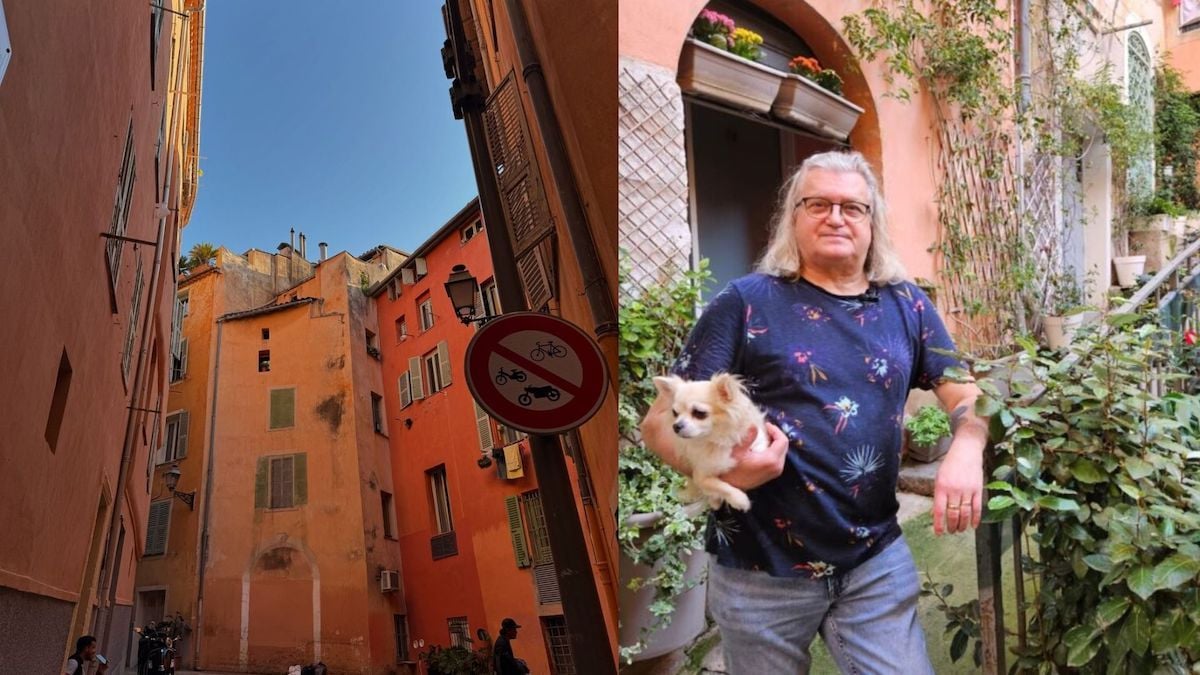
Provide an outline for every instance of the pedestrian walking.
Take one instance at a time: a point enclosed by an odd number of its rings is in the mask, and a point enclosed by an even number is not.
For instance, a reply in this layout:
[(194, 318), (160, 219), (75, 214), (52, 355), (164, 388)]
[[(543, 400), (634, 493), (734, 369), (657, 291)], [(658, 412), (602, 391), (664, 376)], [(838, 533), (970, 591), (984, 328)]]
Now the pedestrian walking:
[(524, 660), (515, 657), (510, 641), (517, 638), (518, 630), (521, 626), (512, 618), (506, 618), (502, 620), (500, 633), (495, 643), (493, 651), (494, 670), (497, 675), (522, 675), (530, 671)]

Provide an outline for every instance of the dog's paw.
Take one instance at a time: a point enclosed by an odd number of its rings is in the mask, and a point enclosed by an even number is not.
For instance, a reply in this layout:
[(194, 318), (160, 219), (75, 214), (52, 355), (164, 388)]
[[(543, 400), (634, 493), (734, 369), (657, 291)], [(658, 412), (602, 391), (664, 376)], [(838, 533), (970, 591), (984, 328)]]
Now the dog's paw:
[(725, 501), (733, 508), (745, 512), (750, 510), (751, 504), (747, 495), (743, 492), (739, 491), (734, 491)]
[(685, 504), (689, 504), (700, 500), (703, 495), (701, 493), (695, 485), (689, 481), (684, 487), (680, 488), (677, 494), (680, 501)]

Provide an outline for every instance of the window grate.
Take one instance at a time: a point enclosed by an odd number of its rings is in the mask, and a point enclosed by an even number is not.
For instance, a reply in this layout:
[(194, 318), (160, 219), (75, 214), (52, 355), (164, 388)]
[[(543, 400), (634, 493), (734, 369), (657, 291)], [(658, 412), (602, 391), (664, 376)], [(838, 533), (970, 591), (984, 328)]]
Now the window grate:
[(556, 675), (577, 675), (577, 670), (575, 666), (566, 623), (564, 616), (547, 616), (542, 619), (545, 638), (550, 651), (552, 672)]
[(431, 538), (431, 548), (432, 558), (436, 560), (457, 555), (458, 551), (455, 531), (451, 531), (436, 535)]
[(447, 619), (451, 647), (460, 647), (470, 648), (471, 641), (467, 617), (461, 616)]

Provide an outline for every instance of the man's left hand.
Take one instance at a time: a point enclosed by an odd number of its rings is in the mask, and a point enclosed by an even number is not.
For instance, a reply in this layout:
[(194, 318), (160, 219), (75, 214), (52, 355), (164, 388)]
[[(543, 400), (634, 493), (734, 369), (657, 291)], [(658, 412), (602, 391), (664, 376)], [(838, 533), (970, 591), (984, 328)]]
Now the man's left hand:
[(933, 526), (936, 536), (944, 532), (955, 533), (979, 526), (983, 507), (983, 479), (982, 452), (966, 439), (956, 439), (943, 461), (936, 476), (934, 489)]

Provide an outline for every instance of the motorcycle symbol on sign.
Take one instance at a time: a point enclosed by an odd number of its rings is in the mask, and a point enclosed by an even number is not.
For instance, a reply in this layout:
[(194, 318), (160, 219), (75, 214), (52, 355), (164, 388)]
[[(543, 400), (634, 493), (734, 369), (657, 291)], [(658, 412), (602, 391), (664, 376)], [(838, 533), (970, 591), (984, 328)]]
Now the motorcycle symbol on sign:
[(526, 378), (525, 372), (517, 368), (514, 368), (510, 371), (506, 371), (502, 366), (498, 371), (495, 377), (496, 384), (503, 385), (507, 383), (510, 378), (518, 382), (523, 382)]
[(518, 396), (518, 402), (524, 406), (529, 406), (534, 398), (545, 398), (554, 401), (558, 400), (560, 396), (559, 390), (551, 385), (544, 386), (526, 386), (523, 393)]

